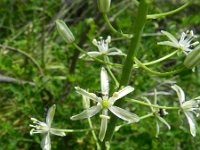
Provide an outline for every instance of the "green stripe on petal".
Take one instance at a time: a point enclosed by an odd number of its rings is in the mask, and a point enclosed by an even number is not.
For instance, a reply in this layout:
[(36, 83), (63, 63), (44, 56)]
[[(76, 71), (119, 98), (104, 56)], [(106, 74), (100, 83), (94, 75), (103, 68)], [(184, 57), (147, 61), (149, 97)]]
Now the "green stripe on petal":
[(159, 116), (157, 116), (158, 119), (167, 126), (170, 131), (171, 127), (164, 118), (163, 118)]
[(48, 133), (44, 135), (41, 142), (41, 148), (44, 150), (51, 150), (51, 146), (50, 133)]
[(185, 114), (188, 121), (190, 127), (190, 131), (193, 137), (197, 136), (196, 135), (196, 122), (194, 118), (192, 113), (187, 111), (184, 111)]
[(96, 102), (100, 102), (100, 100), (94, 93), (90, 93), (85, 90), (78, 87), (75, 87), (77, 93), (81, 94), (81, 95), (86, 97)]
[(101, 105), (97, 105), (97, 106), (90, 107), (89, 109), (85, 110), (79, 114), (75, 115), (70, 118), (72, 120), (79, 120), (92, 117), (93, 116), (98, 113), (101, 109)]
[(107, 73), (107, 71), (105, 70), (106, 69), (102, 67), (101, 70), (101, 91), (104, 96), (108, 96), (109, 90), (109, 81)]
[[(107, 126), (108, 118), (107, 113), (107, 109), (104, 109), (102, 113), (104, 115), (100, 115), (102, 116), (101, 119), (101, 124), (100, 128), (99, 137), (100, 141), (103, 141), (104, 138), (107, 130)], [(105, 116), (107, 117), (102, 117)]]
[(47, 117), (46, 118), (46, 122), (49, 127), (50, 127), (53, 120), (53, 118), (55, 113), (56, 105), (55, 104), (51, 106), (48, 110)]
[(50, 133), (58, 136), (66, 136), (65, 132), (62, 131), (64, 130), (52, 128), (50, 129)]
[(166, 31), (164, 31), (162, 30), (161, 32), (168, 37), (171, 41), (177, 45), (179, 44), (176, 38), (170, 33)]
[(109, 109), (110, 111), (118, 117), (126, 121), (131, 122), (138, 122), (139, 121), (139, 117), (135, 114), (123, 109), (116, 106), (111, 106)]
[(172, 85), (174, 86), (171, 86), (173, 90), (175, 90), (177, 94), (181, 105), (182, 105), (182, 104), (185, 100), (185, 95), (184, 91), (181, 89), (182, 88), (177, 85)]
[(109, 100), (112, 104), (113, 103), (117, 100), (125, 96), (135, 90), (134, 89), (134, 88), (130, 86), (126, 86), (126, 87), (119, 91), (114, 93), (112, 97), (111, 96)]

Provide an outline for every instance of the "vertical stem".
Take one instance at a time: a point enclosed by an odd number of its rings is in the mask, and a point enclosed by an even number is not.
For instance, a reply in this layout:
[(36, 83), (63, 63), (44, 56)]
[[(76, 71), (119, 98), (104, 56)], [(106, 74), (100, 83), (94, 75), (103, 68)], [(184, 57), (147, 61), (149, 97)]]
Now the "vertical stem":
[(130, 76), (132, 68), (134, 62), (133, 57), (135, 57), (137, 54), (139, 47), (139, 45), (141, 37), (146, 20), (147, 10), (147, 6), (148, 6), (145, 0), (142, 0), (140, 3), (137, 17), (134, 25), (133, 32), (134, 37), (132, 38), (129, 49), (126, 60), (125, 61), (123, 68), (122, 73), (120, 84), (122, 86), (127, 85), (129, 81)]
[[(139, 45), (141, 37), (146, 20), (146, 18), (148, 10), (148, 3), (145, 1), (147, 0), (141, 0), (139, 5), (138, 12), (136, 19), (136, 20), (132, 29), (133, 37), (131, 41), (128, 53), (122, 71), (121, 79), (120, 83), (120, 87), (128, 84), (134, 61), (133, 62), (133, 57), (136, 56), (139, 48)], [(103, 142), (102, 143), (102, 148), (103, 150), (107, 148), (106, 147), (105, 145), (107, 141), (110, 142), (112, 138), (117, 120), (117, 117), (111, 114), (111, 118), (109, 124), (106, 135)], [(117, 106), (121, 106), (122, 105), (122, 101), (118, 100), (116, 103)]]
[(42, 67), (45, 68), (45, 20), (46, 6), (46, 0), (43, 0), (43, 4), (42, 17), (42, 34), (41, 39), (42, 37), (41, 42), (41, 51), (42, 49), (41, 54), (41, 59)]

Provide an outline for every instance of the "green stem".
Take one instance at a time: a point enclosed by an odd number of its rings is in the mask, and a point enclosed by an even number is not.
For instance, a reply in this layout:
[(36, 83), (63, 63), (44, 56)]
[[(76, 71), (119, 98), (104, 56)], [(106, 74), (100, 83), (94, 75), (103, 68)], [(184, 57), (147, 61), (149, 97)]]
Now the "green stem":
[[(117, 89), (119, 87), (119, 83), (114, 75), (111, 70), (110, 66), (108, 65), (106, 65), (106, 67), (108, 71), (108, 72), (114, 81), (116, 86)], [(107, 63), (110, 63), (109, 59), (106, 55), (104, 58)]]
[[(98, 140), (94, 131), (95, 130), (91, 130), (92, 135), (96, 143), (97, 149), (98, 150), (102, 149), (101, 148), (99, 144)], [(88, 122), (91, 129), (93, 129), (93, 125), (90, 118), (88, 118)]]
[[(167, 59), (171, 57), (177, 53), (179, 51), (177, 50), (167, 55), (156, 60), (150, 62), (144, 63), (142, 64), (146, 66), (158, 63)], [(136, 68), (139, 66), (136, 64), (134, 64), (133, 67)]]
[[(133, 30), (132, 32), (134, 36), (131, 41), (129, 49), (125, 62), (123, 66), (121, 78), (120, 84), (120, 88), (121, 86), (125, 86), (128, 84), (130, 76), (132, 69), (133, 63), (134, 63), (132, 58), (136, 55), (139, 48), (140, 41), (144, 26), (146, 21), (146, 17), (148, 8), (148, 5), (145, 0), (141, 0), (139, 5), (137, 17), (135, 21), (134, 27), (132, 28)], [(108, 123), (108, 128), (103, 142), (102, 143), (102, 149), (106, 149), (106, 145), (105, 147), (106, 141), (111, 142), (112, 136), (114, 132), (115, 126), (118, 118), (112, 114), (111, 113), (111, 118), (109, 124)], [(115, 104), (120, 107), (122, 105), (122, 101), (118, 100)]]
[(174, 10), (168, 12), (157, 14), (155, 14), (147, 15), (147, 19), (155, 19), (170, 15), (171, 15), (180, 11), (187, 7), (189, 5), (191, 5), (189, 4), (193, 1), (191, 0), (190, 1), (178, 8)]
[(150, 69), (147, 67), (142, 63), (135, 57), (134, 60), (137, 65), (146, 71), (153, 75), (162, 76), (167, 76), (176, 74), (183, 71), (184, 69), (185, 71), (185, 67), (182, 67), (176, 70), (175, 70), (168, 72), (161, 73), (161, 72), (154, 71)]
[(103, 15), (103, 17), (106, 22), (108, 26), (111, 30), (113, 32), (122, 36), (126, 38), (130, 38), (133, 36), (128, 34), (124, 34), (120, 32), (119, 32), (114, 28), (110, 22), (106, 13), (101, 14)]
[(129, 98), (127, 98), (129, 102), (130, 101), (134, 103), (140, 104), (146, 106), (157, 108), (165, 109), (172, 110), (178, 110), (181, 108), (177, 107), (173, 107), (163, 106), (151, 104), (145, 103), (147, 102), (142, 102), (142, 101)]

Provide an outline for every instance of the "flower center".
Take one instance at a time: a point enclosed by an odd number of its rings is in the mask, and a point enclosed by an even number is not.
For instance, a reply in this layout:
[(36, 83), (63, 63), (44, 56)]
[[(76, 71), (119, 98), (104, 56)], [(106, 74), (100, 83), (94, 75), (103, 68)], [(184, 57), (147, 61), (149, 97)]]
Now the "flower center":
[(103, 108), (107, 108), (109, 105), (109, 101), (107, 100), (102, 100), (102, 104), (101, 102)]

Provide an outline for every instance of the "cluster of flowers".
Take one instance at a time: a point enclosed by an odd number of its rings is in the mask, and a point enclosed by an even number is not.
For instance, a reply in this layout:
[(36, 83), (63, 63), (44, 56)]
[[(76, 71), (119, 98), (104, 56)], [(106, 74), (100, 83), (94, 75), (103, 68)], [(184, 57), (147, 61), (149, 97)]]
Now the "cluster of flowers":
[[(100, 114), (101, 122), (99, 134), (99, 138), (102, 142), (106, 133), (107, 128), (107, 124), (110, 118), (107, 111), (109, 111), (118, 117), (123, 120), (128, 121), (128, 123), (134, 123), (139, 121), (140, 117), (133, 113), (121, 108), (114, 105), (116, 101), (122, 98), (128, 94), (134, 91), (134, 88), (130, 86), (127, 86), (118, 91), (113, 93), (113, 95), (109, 98), (109, 78), (106, 69), (102, 67), (100, 75), (101, 81), (101, 88), (102, 98), (93, 93), (91, 93), (79, 87), (75, 87), (77, 93), (82, 95), (83, 97), (96, 103), (96, 106), (89, 107), (89, 106), (85, 107), (87, 109), (77, 115), (72, 116), (70, 120), (78, 120), (92, 117), (101, 111), (101, 116)], [(49, 150), (51, 146), (50, 137), (50, 133), (59, 136), (65, 136), (64, 130), (60, 129), (51, 128), (51, 124), (54, 116), (56, 106), (54, 104), (48, 111), (46, 119), (46, 122), (42, 122), (34, 118), (31, 119), (35, 125), (29, 125), (34, 128), (30, 132), (31, 135), (35, 133), (42, 133), (44, 136), (41, 145), (44, 150)], [(176, 91), (179, 98), (180, 106), (181, 109), (184, 113), (188, 121), (190, 127), (190, 131), (193, 136), (196, 136), (196, 123), (193, 114), (198, 116), (200, 111), (199, 103), (200, 105), (200, 97), (187, 101), (185, 101), (185, 95), (182, 89), (177, 85), (171, 87)], [(156, 120), (156, 125), (157, 131), (156, 136), (158, 136), (159, 130), (159, 126), (158, 121), (162, 122), (170, 129), (171, 127), (162, 116), (168, 113), (164, 110), (157, 109), (152, 106), (150, 106)], [(99, 50), (98, 55), (105, 55), (106, 52), (109, 56), (108, 48), (108, 44), (110, 41), (110, 36), (105, 42), (104, 40), (98, 41), (94, 40), (93, 42), (97, 46)], [(145, 98), (146, 102), (151, 105), (151, 103), (149, 99)], [(155, 100), (154, 105), (157, 105), (157, 100)], [(162, 115), (158, 112), (163, 111)], [(123, 52), (119, 52), (120, 55)], [(87, 53), (90, 54), (90, 52)]]
[[(99, 138), (102, 142), (106, 134), (108, 121), (110, 120), (109, 111), (119, 118), (128, 122), (129, 123), (134, 123), (140, 121), (140, 117), (133, 113), (114, 105), (116, 101), (124, 97), (135, 90), (133, 87), (129, 86), (124, 87), (118, 91), (114, 92), (112, 96), (109, 96), (109, 78), (106, 70), (103, 66), (100, 71), (101, 85), (101, 97), (97, 96), (95, 93), (91, 93), (79, 87), (75, 87), (77, 93), (82, 95), (84, 99), (91, 100), (97, 105), (90, 107), (87, 102), (84, 103), (85, 107), (85, 110), (79, 114), (72, 116), (70, 120), (79, 120), (92, 117), (98, 113), (101, 112), (100, 118), (101, 122), (99, 134)], [(200, 61), (200, 46), (196, 46), (200, 43), (198, 42), (194, 42), (195, 37), (192, 31), (183, 32), (180, 39), (178, 41), (171, 33), (164, 31), (160, 31), (169, 38), (170, 41), (165, 41), (157, 43), (160, 45), (165, 45), (170, 46), (176, 48), (185, 54), (186, 56), (184, 64), (188, 68), (194, 68)], [(51, 126), (53, 119), (55, 113), (56, 105), (54, 105), (49, 108), (45, 122), (40, 121), (34, 118), (30, 118), (32, 119), (34, 125), (29, 125), (33, 128), (30, 132), (31, 135), (35, 133), (40, 133), (44, 135), (41, 144), (42, 150), (50, 150), (51, 148), (50, 133), (59, 136), (65, 136), (66, 130), (53, 128)], [(173, 85), (172, 89), (177, 93), (180, 105), (180, 109), (184, 114), (187, 118), (192, 136), (196, 136), (196, 122), (194, 116), (195, 114), (198, 118), (200, 111), (200, 97), (199, 97), (186, 101), (184, 91), (177, 85)], [(98, 48), (98, 51), (87, 52), (79, 57), (87, 60), (94, 57), (105, 56), (127, 56), (122, 51), (116, 48), (109, 48), (109, 43), (111, 42), (111, 38), (109, 35), (105, 41), (102, 37), (98, 42), (95, 38), (92, 43)], [(163, 117), (168, 113), (164, 109), (156, 108), (157, 104), (157, 99), (156, 97), (153, 106), (148, 98), (144, 98), (149, 105), (151, 109), (152, 113), (155, 118), (156, 122), (156, 130), (157, 128), (156, 136), (158, 136), (159, 130), (159, 125), (158, 121), (162, 122), (167, 126), (170, 131), (171, 127)], [(75, 39), (71, 31), (63, 21), (59, 20), (56, 21), (57, 29), (60, 34), (68, 44), (74, 43)], [(98, 0), (98, 5), (100, 12), (105, 14), (109, 11), (110, 7), (111, 0)]]

